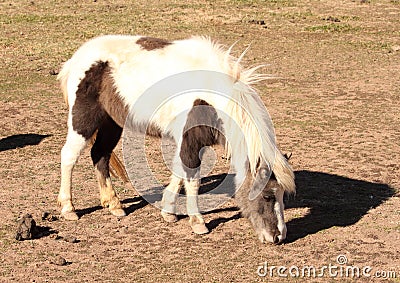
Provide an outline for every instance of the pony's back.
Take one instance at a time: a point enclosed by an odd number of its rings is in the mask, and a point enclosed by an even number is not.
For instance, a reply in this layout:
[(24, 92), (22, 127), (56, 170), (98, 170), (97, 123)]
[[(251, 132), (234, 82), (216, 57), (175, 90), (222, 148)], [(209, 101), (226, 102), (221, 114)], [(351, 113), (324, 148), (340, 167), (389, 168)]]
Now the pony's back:
[(94, 38), (83, 44), (63, 66), (58, 77), (62, 87), (66, 101), (71, 100), (77, 84), (85, 76), (85, 72), (96, 62), (107, 62), (113, 72), (113, 78), (118, 86), (121, 97), (126, 100), (127, 104), (133, 104), (138, 96), (157, 82), (168, 77), (179, 73), (196, 70), (205, 70), (218, 72), (233, 76), (233, 60), (229, 53), (218, 44), (205, 37), (193, 37), (188, 39), (172, 41), (166, 41), (154, 38), (138, 36), (116, 35), (107, 35)]

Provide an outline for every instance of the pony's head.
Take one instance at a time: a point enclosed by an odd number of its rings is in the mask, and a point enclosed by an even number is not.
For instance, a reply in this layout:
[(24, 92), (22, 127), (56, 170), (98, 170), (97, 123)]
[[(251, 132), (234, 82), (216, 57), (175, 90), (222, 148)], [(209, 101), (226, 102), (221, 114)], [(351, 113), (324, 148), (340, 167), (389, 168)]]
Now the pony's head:
[[(251, 173), (248, 173), (241, 187), (236, 194), (236, 199), (243, 216), (249, 219), (257, 235), (261, 242), (268, 242), (276, 244), (281, 243), (286, 237), (287, 228), (284, 219), (284, 205), (283, 200), (285, 189), (279, 183), (276, 178), (274, 173), (269, 171), (270, 169), (266, 163), (261, 163), (257, 168), (255, 179)], [(288, 156), (284, 156), (288, 159)]]

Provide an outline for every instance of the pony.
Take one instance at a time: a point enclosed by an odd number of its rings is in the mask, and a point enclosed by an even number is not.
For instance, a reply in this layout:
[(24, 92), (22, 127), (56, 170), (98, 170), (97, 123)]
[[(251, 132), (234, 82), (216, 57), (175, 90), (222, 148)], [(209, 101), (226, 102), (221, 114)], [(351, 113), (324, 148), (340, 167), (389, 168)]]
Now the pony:
[[(61, 185), (58, 198), (62, 216), (68, 220), (79, 220), (72, 202), (71, 186), (73, 169), (82, 151), (88, 143), (92, 143), (91, 154), (100, 190), (101, 205), (118, 217), (126, 216), (125, 212), (111, 182), (110, 167), (119, 176), (128, 181), (124, 166), (113, 151), (119, 140), (124, 127), (128, 124), (138, 130), (156, 136), (166, 135), (174, 140), (177, 145), (170, 182), (163, 191), (161, 216), (167, 222), (177, 222), (175, 210), (176, 199), (183, 184), (186, 192), (189, 223), (195, 234), (209, 233), (197, 204), (197, 198), (200, 185), (199, 168), (201, 164), (201, 148), (218, 144), (224, 145), (230, 160), (236, 172), (235, 181), (236, 200), (242, 214), (250, 220), (261, 242), (281, 243), (286, 237), (283, 196), (285, 192), (294, 194), (295, 186), (293, 170), (276, 145), (272, 124), (266, 109), (253, 85), (265, 79), (265, 75), (256, 73), (260, 66), (246, 69), (242, 67), (241, 60), (246, 51), (238, 58), (231, 55), (232, 45), (229, 49), (207, 37), (192, 37), (187, 39), (171, 41), (146, 36), (106, 35), (86, 41), (63, 66), (58, 76), (68, 109), (68, 129), (66, 141), (61, 151)], [(185, 72), (196, 86), (192, 91), (174, 97), (172, 93), (163, 94), (162, 90), (155, 94), (143, 96), (147, 89), (163, 79)], [(217, 87), (218, 91), (203, 91)], [(168, 100), (160, 106), (163, 99)]]

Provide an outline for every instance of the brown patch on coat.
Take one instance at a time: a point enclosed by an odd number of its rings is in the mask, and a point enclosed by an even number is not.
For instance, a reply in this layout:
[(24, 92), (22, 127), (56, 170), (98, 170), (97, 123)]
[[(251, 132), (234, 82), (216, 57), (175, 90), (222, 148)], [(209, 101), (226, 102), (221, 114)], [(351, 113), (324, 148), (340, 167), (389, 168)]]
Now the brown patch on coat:
[(111, 75), (111, 70), (107, 62), (97, 62), (91, 66), (91, 68), (85, 72), (85, 77), (81, 80), (76, 93), (76, 99), (72, 109), (72, 125), (74, 130), (87, 139), (91, 138), (98, 129), (102, 125), (103, 121), (111, 117), (119, 127), (123, 127), (128, 111), (128, 107), (124, 105), (116, 90), (113, 79)]
[(158, 49), (161, 49), (167, 46), (172, 44), (173, 43), (164, 39), (149, 37), (142, 37), (136, 41), (137, 44), (141, 46), (141, 48), (145, 50), (150, 51)]
[(181, 145), (180, 154), (181, 159), (188, 177), (194, 177), (201, 163), (200, 150), (204, 147), (214, 145), (220, 143), (222, 134), (222, 121), (218, 117), (216, 110), (209, 104), (205, 101), (200, 99), (194, 100), (193, 108), (189, 111), (185, 126)]
[(72, 108), (72, 123), (73, 129), (86, 139), (88, 139), (94, 134), (106, 115), (104, 110), (98, 100), (100, 93), (102, 79), (104, 71), (108, 64), (104, 62), (99, 62), (92, 65), (90, 69), (85, 72), (85, 77), (79, 83), (74, 104)]
[(104, 71), (102, 78), (101, 88), (100, 91), (99, 102), (111, 118), (122, 128), (123, 128), (129, 111), (128, 106), (124, 104), (124, 103), (119, 95), (115, 86), (115, 82), (112, 76), (111, 71), (111, 67), (107, 66)]

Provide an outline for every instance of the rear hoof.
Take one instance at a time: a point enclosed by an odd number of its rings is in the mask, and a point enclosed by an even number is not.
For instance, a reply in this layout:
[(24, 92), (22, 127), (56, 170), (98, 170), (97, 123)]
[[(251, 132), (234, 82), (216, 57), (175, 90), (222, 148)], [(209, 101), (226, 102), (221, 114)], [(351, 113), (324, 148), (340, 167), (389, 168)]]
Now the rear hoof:
[(162, 211), (161, 210), (161, 214), (164, 220), (165, 221), (169, 223), (173, 223), (178, 221), (177, 215), (166, 212)]
[(200, 235), (209, 233), (209, 231), (207, 227), (206, 227), (204, 223), (199, 223), (191, 225), (192, 229), (194, 233)]
[(114, 209), (110, 209), (110, 211), (114, 216), (118, 217), (122, 217), (126, 216), (126, 215), (125, 211), (121, 208), (116, 208)]
[(65, 212), (61, 213), (61, 215), (64, 219), (72, 221), (75, 221), (79, 219), (78, 215), (73, 211), (67, 211), (69, 212)]

